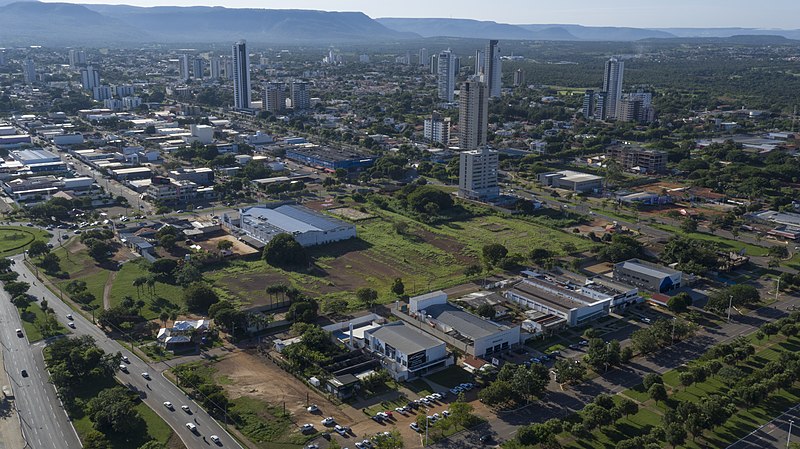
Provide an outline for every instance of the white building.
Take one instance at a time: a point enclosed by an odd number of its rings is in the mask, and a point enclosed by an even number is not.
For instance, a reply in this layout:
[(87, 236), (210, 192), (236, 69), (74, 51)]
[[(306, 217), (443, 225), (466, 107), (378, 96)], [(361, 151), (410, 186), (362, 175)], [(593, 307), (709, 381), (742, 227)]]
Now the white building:
[(138, 108), (142, 105), (142, 101), (140, 97), (136, 96), (127, 96), (122, 98), (122, 108), (125, 110), (132, 110)]
[(190, 59), (188, 54), (182, 54), (179, 58), (179, 78), (183, 81), (188, 81), (190, 78)]
[(308, 87), (308, 83), (303, 81), (293, 81), (291, 85), (291, 100), (292, 106), (295, 111), (306, 110), (311, 108), (310, 100), (310, 93)]
[(450, 118), (443, 118), (439, 113), (434, 113), (431, 117), (424, 120), (424, 138), (429, 141), (441, 143), (446, 146), (450, 139)]
[(489, 96), (493, 98), (499, 97), (501, 93), (502, 79), (502, 64), (498, 44), (498, 40), (490, 40), (487, 46), (484, 54), (483, 69), (484, 80), (489, 90)]
[(250, 61), (245, 40), (240, 40), (232, 46), (232, 61), (234, 96), (234, 107), (237, 109), (249, 109), (251, 105), (250, 68)]
[(214, 139), (213, 135), (214, 133), (214, 129), (212, 126), (206, 125), (191, 124), (190, 129), (192, 140), (197, 141), (205, 145), (213, 143)]
[(92, 90), (93, 94), (93, 98), (97, 101), (103, 101), (112, 98), (112, 92), (110, 86), (104, 85), (95, 86)]
[(617, 108), (619, 107), (622, 95), (623, 87), (624, 61), (615, 58), (611, 58), (605, 64), (603, 86), (603, 90), (606, 94), (604, 109), (605, 109), (605, 116), (602, 118), (616, 118), (619, 112)]
[(33, 60), (26, 58), (23, 62), (23, 74), (24, 80), (26, 84), (33, 84), (37, 82), (37, 78), (35, 66)]
[(404, 381), (444, 368), (453, 364), (453, 357), (448, 353), (444, 342), (410, 325), (406, 325), (402, 322), (394, 322), (364, 332), (366, 349), (378, 357), (382, 365), (396, 381)]
[(499, 186), (497, 181), (499, 160), (497, 151), (485, 147), (479, 150), (467, 151), (460, 153), (459, 177), (459, 196), (465, 198), (482, 200), (494, 198), (499, 196)]
[(456, 72), (455, 55), (449, 50), (445, 50), (440, 53), (437, 60), (437, 90), (439, 98), (447, 102), (453, 102), (454, 96)]
[(91, 92), (96, 87), (100, 85), (100, 79), (99, 72), (90, 65), (80, 70), (81, 76), (81, 81), (83, 89)]

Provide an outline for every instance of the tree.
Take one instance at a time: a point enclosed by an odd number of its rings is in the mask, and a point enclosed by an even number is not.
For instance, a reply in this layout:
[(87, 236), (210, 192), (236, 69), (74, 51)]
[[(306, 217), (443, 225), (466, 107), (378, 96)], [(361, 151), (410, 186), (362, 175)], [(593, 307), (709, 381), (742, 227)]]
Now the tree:
[(210, 306), (217, 302), (219, 299), (216, 293), (207, 284), (200, 282), (195, 282), (184, 289), (183, 298), (188, 310), (196, 313), (207, 314)]
[(166, 327), (166, 324), (169, 319), (169, 313), (165, 311), (162, 311), (159, 316), (159, 320), (161, 321), (164, 327)]
[(19, 296), (26, 294), (30, 287), (29, 283), (22, 281), (13, 281), (9, 282), (5, 282), (3, 287), (5, 291), (9, 293), (9, 296), (13, 298)]
[(501, 244), (497, 243), (483, 245), (482, 251), (482, 255), (485, 262), (488, 266), (493, 266), (500, 262), (503, 258), (507, 256), (508, 252), (507, 248)]
[(642, 243), (632, 237), (621, 234), (614, 234), (612, 238), (611, 243), (601, 248), (598, 255), (602, 260), (612, 262), (618, 262), (633, 258), (641, 257), (643, 247)]
[(336, 316), (340, 316), (344, 314), (347, 310), (349, 306), (348, 300), (343, 299), (331, 299), (323, 303), (323, 310), (326, 314)]
[(112, 449), (112, 445), (108, 439), (103, 433), (96, 430), (91, 430), (84, 436), (83, 441), (83, 449)]
[(487, 303), (483, 303), (476, 308), (476, 313), (480, 316), (490, 319), (494, 318), (496, 314), (496, 310), (491, 304)]
[(584, 407), (581, 413), (585, 425), (590, 429), (606, 426), (612, 422), (610, 411), (594, 403), (591, 403)]
[(634, 401), (628, 398), (621, 396), (621, 400), (620, 400), (618, 405), (617, 405), (620, 415), (627, 417), (631, 415), (635, 415), (639, 409), (638, 404)]
[(483, 267), (479, 264), (473, 264), (468, 266), (467, 266), (464, 271), (464, 275), (469, 278), (481, 274), (483, 271)]
[(137, 449), (166, 449), (166, 446), (162, 443), (155, 440), (152, 440), (145, 443)]
[(729, 304), (735, 307), (745, 306), (754, 304), (760, 302), (760, 295), (757, 289), (753, 285), (739, 284), (726, 287), (715, 292), (710, 295), (706, 308), (717, 312), (718, 313), (723, 313), (727, 311)]
[(405, 446), (403, 440), (398, 430), (395, 429), (388, 433), (388, 435), (384, 433), (380, 433), (376, 435), (373, 440), (373, 444), (376, 449), (401, 449)]
[(463, 395), (459, 395), (458, 399), (451, 403), (449, 409), (451, 414), (449, 418), (456, 428), (465, 428), (471, 423), (474, 418), (473, 412), (474, 408), (471, 404), (463, 400)]
[(90, 417), (96, 429), (100, 431), (107, 432), (123, 433), (142, 428), (144, 423), (138, 412), (135, 408), (128, 391), (120, 386), (106, 389), (100, 391), (95, 398), (91, 399), (87, 404), (87, 413)]
[(219, 240), (217, 244), (217, 250), (221, 252), (229, 250), (234, 247), (233, 246), (233, 242), (232, 242), (228, 240)]
[(648, 390), (649, 397), (653, 399), (657, 402), (662, 401), (666, 401), (668, 397), (666, 389), (663, 384), (657, 383), (651, 386)]
[(519, 366), (511, 379), (511, 385), (517, 395), (524, 399), (526, 402), (539, 395), (544, 391), (549, 381), (549, 373), (546, 367), (541, 364), (532, 364), (530, 368), (525, 368), (525, 366)]
[(291, 304), (287, 313), (287, 317), (294, 322), (312, 323), (317, 320), (318, 303), (311, 299), (303, 299), (305, 300), (296, 301)]
[(50, 253), (50, 249), (45, 241), (38, 240), (34, 240), (30, 245), (27, 251), (30, 257), (38, 257)]
[(534, 264), (542, 265), (551, 259), (553, 255), (550, 251), (544, 248), (535, 248), (528, 253), (528, 257)]
[(150, 265), (149, 270), (152, 274), (153, 273), (160, 275), (169, 275), (177, 268), (178, 264), (176, 260), (172, 259), (161, 258), (156, 260)]
[(667, 307), (672, 311), (676, 313), (681, 313), (685, 312), (692, 303), (692, 298), (687, 292), (681, 292), (676, 295), (669, 298), (667, 302)]
[(281, 267), (304, 267), (308, 264), (309, 259), (305, 249), (289, 234), (281, 233), (272, 238), (264, 248), (262, 256), (265, 262), (272, 266)]
[(56, 254), (52, 253), (48, 253), (42, 256), (38, 264), (41, 267), (48, 273), (57, 273), (60, 269), (60, 258)]
[(362, 303), (368, 308), (372, 308), (377, 300), (378, 296), (378, 292), (374, 289), (366, 287), (362, 287), (357, 290), (356, 295), (357, 299)]
[(698, 226), (698, 225), (697, 221), (692, 218), (687, 218), (682, 221), (680, 226), (682, 231), (686, 233), (692, 233), (697, 232)]
[(564, 384), (575, 384), (583, 381), (586, 373), (586, 369), (584, 365), (580, 363), (576, 363), (572, 360), (560, 359), (554, 364), (554, 370), (556, 374), (555, 378), (556, 382)]
[(112, 244), (106, 241), (95, 238), (89, 238), (83, 241), (86, 246), (87, 246), (89, 255), (97, 262), (104, 262), (109, 258), (114, 248)]
[(405, 290), (404, 284), (401, 278), (395, 278), (392, 284), (391, 289), (392, 293), (393, 293), (398, 296), (402, 296), (404, 294)]
[(159, 245), (168, 251), (171, 251), (175, 249), (177, 245), (178, 239), (175, 235), (167, 234), (162, 236), (158, 239)]
[(693, 373), (688, 371), (679, 374), (679, 380), (682, 385), (687, 387), (691, 385), (691, 384), (695, 382), (695, 377)]
[(478, 397), (483, 403), (491, 407), (509, 402), (511, 397), (516, 395), (509, 381), (496, 380), (479, 392)]
[(649, 390), (653, 385), (658, 384), (663, 384), (662, 377), (657, 374), (653, 373), (649, 373), (644, 376), (643, 381), (643, 385), (645, 390)]

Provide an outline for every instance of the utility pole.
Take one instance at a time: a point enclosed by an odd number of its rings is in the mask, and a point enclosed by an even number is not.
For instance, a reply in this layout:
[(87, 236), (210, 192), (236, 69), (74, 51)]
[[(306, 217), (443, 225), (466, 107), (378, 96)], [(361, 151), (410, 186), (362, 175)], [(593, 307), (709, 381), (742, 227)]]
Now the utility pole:
[(789, 420), (789, 429), (788, 433), (786, 446), (787, 448), (788, 449), (790, 445), (792, 430), (793, 420)]
[(675, 317), (673, 317), (672, 324), (672, 344), (674, 344), (675, 338), (675, 327), (677, 318)]
[(732, 299), (733, 299), (732, 295), (729, 295), (729, 304), (727, 318), (727, 322), (730, 323), (731, 317)]

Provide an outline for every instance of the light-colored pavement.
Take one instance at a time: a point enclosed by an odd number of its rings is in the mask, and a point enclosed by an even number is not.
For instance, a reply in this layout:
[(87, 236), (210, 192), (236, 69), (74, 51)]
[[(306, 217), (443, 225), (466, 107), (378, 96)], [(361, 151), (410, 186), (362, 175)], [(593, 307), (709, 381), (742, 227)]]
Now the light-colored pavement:
[[(766, 449), (770, 448), (781, 449), (787, 447), (789, 442), (798, 442), (800, 439), (797, 426), (800, 425), (800, 405), (796, 405), (774, 419), (758, 428), (746, 436), (726, 448), (727, 449)], [(790, 437), (790, 420), (792, 424)]]
[[(25, 447), (25, 442), (22, 435), (21, 422), (15, 408), (15, 405), (12, 399), (3, 399), (3, 395), (0, 393), (0, 449), (16, 449)], [(0, 350), (0, 385), (10, 387), (10, 379), (5, 370), (4, 359), (5, 350)]]
[[(181, 439), (188, 449), (208, 448), (214, 444), (207, 438), (211, 435), (217, 435), (221, 440), (221, 447), (242, 449), (240, 445), (214, 420), (176, 386), (162, 376), (159, 370), (141, 360), (116, 341), (106, 336), (104, 332), (80, 314), (76, 313), (55, 295), (43, 286), (40, 281), (36, 281), (28, 293), (38, 298), (45, 297), (62, 324), (67, 324), (66, 315), (72, 313), (76, 328), (71, 333), (78, 335), (88, 335), (94, 338), (98, 347), (109, 353), (120, 352), (129, 358), (128, 373), (118, 372), (117, 376), (124, 385), (138, 392), (143, 401), (165, 420)], [(21, 274), (25, 280), (33, 280), (33, 275), (23, 263), (21, 256), (16, 256), (15, 270)], [(185, 427), (188, 422), (196, 425), (197, 432), (192, 432)], [(181, 405), (188, 405), (192, 411), (191, 415), (181, 410)], [(175, 406), (175, 410), (169, 410), (163, 404), (167, 400)], [(150, 373), (150, 379), (146, 379), (141, 375), (145, 372)], [(39, 370), (28, 370), (33, 378), (33, 371)], [(12, 333), (15, 327), (8, 327)], [(40, 449), (37, 445), (33, 449)], [(54, 438), (58, 434), (52, 434)]]

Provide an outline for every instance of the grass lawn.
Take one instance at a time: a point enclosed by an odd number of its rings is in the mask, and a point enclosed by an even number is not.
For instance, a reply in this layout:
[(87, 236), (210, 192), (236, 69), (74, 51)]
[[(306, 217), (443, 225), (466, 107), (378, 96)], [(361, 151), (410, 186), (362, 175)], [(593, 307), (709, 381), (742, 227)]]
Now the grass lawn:
[(426, 376), (427, 379), (440, 385), (451, 388), (462, 383), (474, 382), (474, 376), (462, 368), (454, 365), (442, 370)]
[(677, 227), (663, 224), (651, 224), (652, 227), (657, 228), (695, 239), (717, 243), (722, 250), (739, 251), (744, 248), (748, 256), (766, 256), (769, 250), (763, 246), (759, 246), (710, 234), (698, 232), (692, 233), (687, 233)]
[[(137, 288), (133, 286), (133, 282), (136, 278), (150, 275), (142, 261), (137, 260), (123, 264), (121, 269), (117, 273), (110, 291), (110, 302), (112, 307), (119, 304), (125, 296), (130, 296), (137, 300), (141, 298), (148, 304), (140, 311), (146, 319), (157, 319), (161, 311), (179, 310), (184, 307), (182, 300), (182, 287), (158, 282), (154, 285), (155, 296), (151, 297), (145, 285), (137, 294)], [(157, 299), (162, 297), (164, 300)]]
[(290, 414), (286, 414), (278, 407), (257, 399), (243, 396), (231, 401), (230, 411), (240, 418), (236, 424), (238, 429), (254, 443), (257, 447), (266, 449), (281, 448), (289, 449), (302, 447), (306, 442), (315, 437), (316, 433), (303, 435), (299, 430), (298, 426), (292, 422)]
[(29, 247), (30, 243), (37, 239), (47, 242), (50, 237), (49, 233), (38, 228), (10, 226), (2, 226), (0, 229), (0, 256), (5, 257), (20, 253)]
[[(31, 303), (27, 308), (24, 314), (20, 308), (17, 309), (20, 313), (23, 330), (27, 338), (31, 342), (41, 340), (44, 338), (41, 332), (35, 324), (37, 320), (43, 320), (45, 317), (45, 313), (37, 303)], [(59, 325), (60, 333), (61, 335), (66, 329)]]

